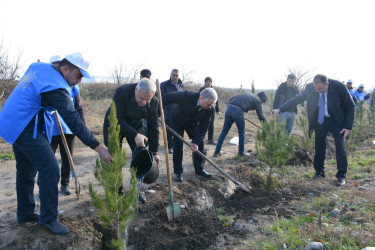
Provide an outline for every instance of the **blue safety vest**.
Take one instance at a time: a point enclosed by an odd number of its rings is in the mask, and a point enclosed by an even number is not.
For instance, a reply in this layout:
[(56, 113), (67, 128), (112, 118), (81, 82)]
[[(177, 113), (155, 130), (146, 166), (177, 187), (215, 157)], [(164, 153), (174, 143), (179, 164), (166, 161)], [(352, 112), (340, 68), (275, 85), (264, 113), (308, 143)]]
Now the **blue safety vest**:
[(352, 98), (354, 97), (355, 93), (353, 89), (349, 89), (349, 92)]
[[(72, 87), (71, 90), (70, 94), (72, 102), (73, 102), (73, 106), (75, 105), (75, 101), (77, 96), (79, 92), (79, 87), (80, 86), (76, 85)], [(62, 127), (64, 134), (73, 134), (73, 133), (60, 115), (59, 116), (59, 117)], [(60, 135), (60, 133), (54, 114), (52, 117), (54, 124), (52, 131), (52, 136)]]
[[(0, 135), (4, 140), (13, 145), (19, 136), (35, 115), (34, 138), (36, 137), (38, 115), (39, 109), (53, 110), (53, 106), (49, 108), (41, 106), (41, 95), (39, 94), (61, 88), (67, 89), (69, 93), (71, 92), (68, 84), (61, 74), (53, 68), (52, 64), (39, 62), (31, 64), (5, 103), (0, 113)], [(53, 120), (44, 111), (44, 117), (46, 125), (46, 130), (48, 138), (51, 138), (52, 134)]]
[(357, 99), (359, 102), (363, 102), (365, 99), (366, 93), (364, 92), (359, 92), (357, 89), (355, 92), (355, 95)]

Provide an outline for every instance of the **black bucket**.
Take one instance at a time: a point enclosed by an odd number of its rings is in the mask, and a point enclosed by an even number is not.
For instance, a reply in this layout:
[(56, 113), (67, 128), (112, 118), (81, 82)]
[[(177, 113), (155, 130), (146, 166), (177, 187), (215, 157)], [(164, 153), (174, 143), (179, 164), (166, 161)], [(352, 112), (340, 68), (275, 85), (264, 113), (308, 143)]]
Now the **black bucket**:
[(144, 183), (149, 184), (153, 183), (158, 179), (159, 175), (159, 166), (158, 168), (157, 164), (153, 164), (150, 171), (149, 172), (144, 178), (143, 181)]
[(134, 167), (137, 169), (136, 176), (139, 180), (140, 179), (146, 176), (150, 171), (153, 165), (153, 156), (151, 152), (147, 149), (144, 147), (136, 147), (133, 152), (132, 156), (132, 160), (130, 165), (133, 169)]

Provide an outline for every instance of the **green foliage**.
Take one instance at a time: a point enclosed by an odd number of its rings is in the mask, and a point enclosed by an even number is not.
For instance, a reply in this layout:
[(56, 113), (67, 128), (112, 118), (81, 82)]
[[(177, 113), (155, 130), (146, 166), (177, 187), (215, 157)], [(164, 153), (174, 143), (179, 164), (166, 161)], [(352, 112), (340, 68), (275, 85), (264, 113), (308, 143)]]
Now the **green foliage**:
[(311, 152), (314, 146), (315, 134), (312, 134), (311, 139), (309, 136), (309, 127), (307, 113), (306, 109), (302, 109), (301, 112), (301, 117), (300, 115), (296, 121), (296, 123), (297, 127), (302, 131), (303, 135), (302, 137), (298, 137), (297, 142), (298, 147), (299, 149)]
[(11, 160), (14, 159), (14, 154), (0, 154), (0, 162), (7, 160)]
[(129, 191), (124, 195), (117, 193), (123, 181), (122, 166), (125, 165), (126, 153), (121, 150), (119, 142), (119, 134), (120, 128), (116, 114), (116, 109), (113, 101), (111, 104), (111, 112), (109, 118), (110, 128), (109, 126), (108, 145), (108, 149), (113, 158), (112, 163), (108, 164), (101, 160), (97, 160), (94, 174), (99, 183), (104, 189), (104, 199), (95, 191), (94, 191), (92, 183), (89, 183), (89, 190), (93, 205), (97, 208), (97, 212), (104, 227), (113, 227), (116, 231), (117, 238), (112, 240), (108, 245), (110, 247), (116, 249), (124, 249), (125, 245), (123, 235), (127, 224), (133, 217), (137, 202), (137, 182), (135, 170), (131, 170), (131, 186)]
[(286, 161), (292, 157), (294, 151), (293, 147), (294, 143), (294, 139), (293, 136), (288, 136), (285, 129), (285, 122), (280, 122), (278, 118), (274, 118), (263, 123), (262, 130), (258, 130), (257, 134), (256, 145), (256, 150), (258, 155), (258, 159), (266, 163), (270, 168), (267, 180), (267, 189), (271, 189), (272, 183), (272, 178), (273, 168), (276, 166), (280, 166), (284, 165)]

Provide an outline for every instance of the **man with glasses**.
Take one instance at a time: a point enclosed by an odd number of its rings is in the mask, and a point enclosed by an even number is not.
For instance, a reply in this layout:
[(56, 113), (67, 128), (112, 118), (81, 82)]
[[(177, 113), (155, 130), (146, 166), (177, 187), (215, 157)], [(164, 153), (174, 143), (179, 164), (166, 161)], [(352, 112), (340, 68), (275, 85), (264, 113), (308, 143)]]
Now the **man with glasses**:
[[(163, 105), (164, 107), (170, 104), (175, 104), (171, 112), (171, 128), (181, 136), (184, 137), (184, 130), (192, 141), (192, 145), (190, 149), (193, 153), (193, 163), (195, 170), (195, 174), (208, 178), (212, 177), (212, 175), (204, 170), (204, 160), (197, 154), (193, 152), (199, 151), (204, 153), (204, 138), (208, 128), (212, 114), (215, 112), (213, 106), (217, 99), (217, 92), (212, 88), (208, 88), (200, 92), (186, 91), (169, 93), (164, 95), (163, 100)], [(183, 159), (183, 142), (174, 136), (173, 141), (173, 158), (174, 172), (176, 175), (176, 181), (181, 182), (183, 181), (182, 175), (183, 171), (182, 161)]]
[[(178, 91), (182, 91), (184, 87), (182, 82), (179, 78), (179, 73), (178, 69), (173, 69), (170, 75), (170, 79), (161, 83), (160, 86), (162, 98), (165, 94)], [(165, 121), (168, 126), (171, 126), (171, 114), (174, 104), (170, 104), (166, 106), (164, 106), (164, 113)], [(172, 145), (172, 138), (173, 138), (172, 134), (168, 131), (167, 130), (168, 150), (169, 154), (173, 154)]]

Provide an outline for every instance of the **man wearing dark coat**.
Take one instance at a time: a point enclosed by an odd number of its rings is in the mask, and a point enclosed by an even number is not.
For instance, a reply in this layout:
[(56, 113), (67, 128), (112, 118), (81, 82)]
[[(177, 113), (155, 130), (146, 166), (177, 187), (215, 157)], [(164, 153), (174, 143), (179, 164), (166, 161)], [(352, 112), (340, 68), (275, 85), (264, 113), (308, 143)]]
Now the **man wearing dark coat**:
[(321, 178), (325, 178), (325, 169), (324, 164), (326, 148), (326, 138), (329, 132), (333, 137), (335, 142), (337, 167), (338, 171), (336, 175), (339, 186), (344, 185), (348, 165), (346, 153), (345, 141), (353, 125), (355, 110), (354, 102), (350, 95), (348, 90), (344, 84), (335, 80), (329, 79), (324, 75), (319, 74), (314, 77), (313, 82), (308, 84), (302, 93), (279, 107), (280, 108), (273, 111), (275, 116), (291, 107), (307, 100), (307, 106), (309, 126), (309, 131), (310, 135), (315, 129), (315, 149), (314, 164), (315, 174), (313, 179)]

